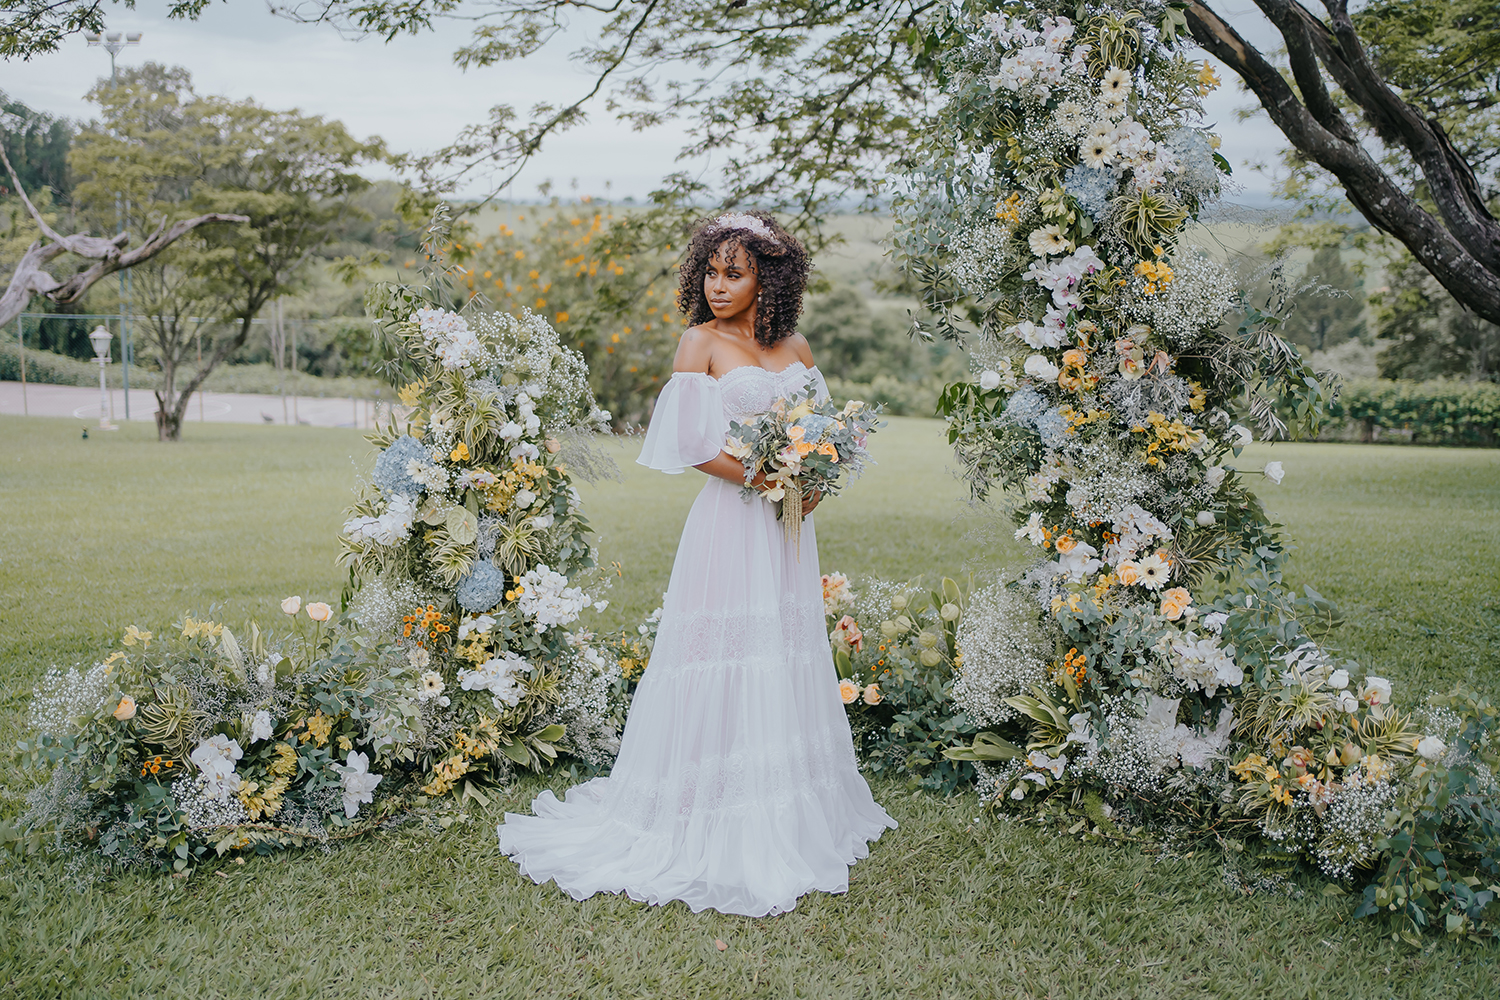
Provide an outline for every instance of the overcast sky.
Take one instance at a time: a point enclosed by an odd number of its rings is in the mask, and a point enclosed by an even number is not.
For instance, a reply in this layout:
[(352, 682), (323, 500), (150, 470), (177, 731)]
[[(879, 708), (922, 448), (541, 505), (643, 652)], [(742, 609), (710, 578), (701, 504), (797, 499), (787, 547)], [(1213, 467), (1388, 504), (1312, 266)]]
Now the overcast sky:
[[(190, 69), (198, 92), (247, 99), (278, 109), (296, 108), (342, 121), (357, 137), (380, 135), (394, 151), (427, 152), (450, 141), (464, 126), (485, 120), (489, 107), (503, 102), (524, 109), (539, 101), (565, 102), (587, 91), (590, 79), (566, 60), (592, 25), (579, 18), (567, 34), (528, 60), (465, 73), (452, 64), (452, 52), (468, 38), (468, 25), (449, 22), (417, 38), (347, 40), (329, 26), (299, 24), (270, 15), (263, 0), (235, 0), (210, 6), (196, 23), (167, 20), (163, 0), (139, 0), (136, 11), (107, 5), (108, 30), (145, 32), (143, 42), (118, 56), (122, 67), (149, 60)], [(683, 168), (674, 160), (683, 143), (683, 131), (669, 124), (643, 133), (615, 121), (600, 103), (587, 124), (554, 137), (509, 193), (514, 198), (534, 198), (537, 184), (549, 179), (564, 189), (576, 179), (580, 193), (603, 194), (607, 182), (614, 197), (645, 196), (667, 172)], [(75, 36), (53, 54), (26, 62), (0, 62), (0, 88), (33, 108), (86, 120), (95, 110), (82, 97), (97, 77), (109, 74), (109, 54)], [(1223, 71), (1227, 84), (1209, 98), (1209, 107), (1242, 190), (1229, 199), (1259, 206), (1268, 201), (1269, 180), (1245, 166), (1250, 160), (1272, 160), (1285, 141), (1264, 116), (1238, 123), (1233, 110), (1253, 103)], [(1214, 5), (1258, 43), (1269, 42), (1269, 30), (1248, 0)], [(475, 187), (463, 195), (487, 193)]]

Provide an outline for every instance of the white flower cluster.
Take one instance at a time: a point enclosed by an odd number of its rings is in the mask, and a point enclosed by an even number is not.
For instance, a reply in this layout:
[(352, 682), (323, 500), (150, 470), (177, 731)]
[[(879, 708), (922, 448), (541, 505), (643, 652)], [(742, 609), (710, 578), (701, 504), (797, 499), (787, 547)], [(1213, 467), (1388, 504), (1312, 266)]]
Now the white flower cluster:
[(1220, 645), (1215, 636), (1198, 637), (1194, 632), (1187, 632), (1171, 644), (1173, 672), (1176, 677), (1191, 690), (1200, 690), (1210, 697), (1216, 696), (1220, 688), (1235, 688), (1244, 681), (1243, 671)]
[(239, 789), (240, 780), (235, 770), (235, 762), (243, 758), (243, 751), (237, 742), (222, 734), (216, 734), (201, 742), (189, 755), (189, 760), (198, 767), (201, 773), (203, 792), (207, 797), (224, 802)]
[(465, 690), (482, 690), (490, 692), (495, 709), (500, 710), (518, 705), (523, 693), (516, 679), (518, 674), (528, 672), (532, 669), (530, 663), (515, 653), (508, 651), (481, 664), (475, 669), (461, 669), (458, 674), (461, 687)]
[(1074, 33), (1074, 25), (1067, 17), (1049, 18), (1042, 22), (1042, 31), (1030, 30), (1023, 22), (994, 13), (985, 14), (983, 21), (1002, 48), (1018, 47), (1016, 51), (1002, 59), (998, 73), (987, 81), (993, 90), (1026, 91), (1041, 101), (1051, 97), (1051, 88), (1063, 83), (1065, 74), (1082, 73), (1089, 49), (1086, 45), (1077, 46), (1069, 56), (1063, 56), (1063, 50)]
[(385, 511), (377, 517), (365, 516), (354, 517), (344, 523), (343, 532), (350, 535), (357, 541), (371, 541), (383, 545), (394, 545), (409, 537), (414, 521), (416, 503), (413, 498), (403, 494), (397, 494), (391, 498)]
[(368, 768), (369, 760), (366, 754), (351, 750), (348, 754), (344, 766), (333, 762), (332, 767), (341, 774), (341, 792), (342, 804), (347, 818), (353, 818), (358, 814), (360, 803), (372, 803), (374, 790), (383, 779), (383, 775), (369, 773)]
[(1153, 295), (1143, 295), (1127, 303), (1127, 311), (1135, 317), (1150, 323), (1154, 331), (1178, 349), (1189, 348), (1215, 327), (1235, 302), (1240, 283), (1232, 272), (1197, 248), (1191, 248), (1172, 257), (1170, 263), (1175, 278)]
[(82, 674), (75, 666), (64, 672), (54, 668), (46, 674), (36, 689), (30, 708), (30, 723), (35, 731), (55, 736), (67, 735), (77, 731), (82, 720), (93, 715), (103, 708), (111, 687), (109, 666), (101, 662)]
[(1055, 645), (1042, 629), (1036, 603), (1002, 581), (984, 588), (973, 595), (957, 629), (957, 645), (964, 658), (953, 687), (953, 699), (977, 725), (996, 725), (1018, 715), (1003, 699), (1028, 693), (1033, 685), (1046, 683), (1048, 661)]
[(411, 319), (419, 326), (424, 338), (436, 353), (443, 367), (450, 370), (466, 369), (476, 365), (484, 366), (490, 359), (484, 347), (464, 318), (448, 310), (423, 309), (415, 313)]
[(1010, 258), (1011, 229), (1007, 226), (991, 223), (960, 230), (952, 235), (948, 245), (952, 255), (950, 271), (962, 287), (971, 294), (980, 295), (999, 284), (1014, 262)]
[(539, 633), (556, 626), (569, 624), (576, 620), (590, 601), (582, 588), (569, 587), (567, 578), (542, 563), (517, 579), (517, 588), (521, 593), (517, 604), (523, 615), (533, 620), (535, 629)]

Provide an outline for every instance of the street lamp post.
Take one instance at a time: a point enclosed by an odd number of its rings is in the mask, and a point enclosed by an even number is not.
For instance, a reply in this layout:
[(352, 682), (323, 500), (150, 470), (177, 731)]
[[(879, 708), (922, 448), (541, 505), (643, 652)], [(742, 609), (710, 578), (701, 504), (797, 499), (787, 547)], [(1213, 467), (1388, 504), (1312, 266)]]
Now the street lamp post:
[(100, 393), (100, 410), (99, 427), (103, 430), (114, 430), (118, 429), (108, 420), (108, 399), (106, 383), (106, 367), (109, 362), (110, 348), (112, 334), (101, 323), (89, 335), (99, 367)]
[(111, 61), (111, 85), (117, 87), (116, 56), (128, 46), (139, 45), (142, 38), (142, 32), (110, 32), (102, 34), (94, 32), (84, 34), (89, 47), (102, 47), (109, 53)]
[[(121, 311), (122, 370), (125, 416), (128, 421), (130, 414), (129, 370), (132, 357), (130, 330), (130, 304), (131, 278), (127, 268), (119, 271)], [(103, 47), (109, 54), (111, 61), (111, 87), (117, 86), (116, 56), (128, 46), (139, 45), (143, 36), (141, 32), (113, 32), (103, 33), (92, 32), (84, 34), (89, 47)], [(129, 206), (127, 201), (123, 214), (120, 210), (120, 200), (117, 195), (116, 202), (119, 232), (125, 231)]]

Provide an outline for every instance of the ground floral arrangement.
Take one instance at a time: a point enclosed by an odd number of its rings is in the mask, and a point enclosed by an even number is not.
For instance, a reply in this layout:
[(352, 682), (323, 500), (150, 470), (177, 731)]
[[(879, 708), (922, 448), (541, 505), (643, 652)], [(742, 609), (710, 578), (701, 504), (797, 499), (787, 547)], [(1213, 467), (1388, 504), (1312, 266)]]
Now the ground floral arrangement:
[(369, 300), (404, 404), (369, 439), (380, 451), (342, 530), (340, 557), (351, 573), (339, 614), (327, 603), (285, 599), (279, 626), (246, 625), (237, 633), (218, 619), (186, 616), (162, 636), (131, 626), (119, 650), (88, 670), (52, 671), (38, 689), (30, 715), (36, 735), (19, 746), (24, 759), (51, 774), (3, 840), (22, 851), (59, 843), (93, 843), (118, 863), (149, 862), (182, 871), (208, 856), (329, 842), (420, 816), (438, 798), (487, 800), (483, 787), (505, 780), (514, 768), (543, 769), (565, 753), (595, 770), (612, 762), (630, 691), (613, 638), (597, 637), (577, 624), (585, 608), (604, 610), (603, 587), (572, 478), (605, 468), (588, 443), (609, 421), (589, 391), (586, 367), (541, 317), (474, 310), (464, 316), (435, 306), (433, 287), (377, 286)]
[[(999, 811), (1060, 821), (1071, 831), (1119, 838), (1171, 827), (1213, 835), (1243, 851), (1286, 858), (1364, 889), (1358, 914), (1396, 913), (1410, 936), (1430, 925), (1455, 935), (1493, 936), (1500, 923), (1500, 812), (1496, 811), (1497, 713), (1486, 701), (1461, 691), (1417, 706), (1325, 644), (1337, 611), (1312, 589), (1298, 595), (1281, 585), (1285, 549), (1251, 487), (1283, 479), (1279, 462), (1251, 469), (1237, 461), (1246, 443), (1289, 433), (1280, 413), (1311, 431), (1333, 393), (1276, 332), (1277, 320), (1238, 300), (1236, 276), (1182, 240), (1184, 228), (1218, 193), (1228, 166), (1202, 122), (1201, 98), (1218, 83), (1209, 65), (1188, 60), (1181, 4), (1002, 4), (975, 19), (958, 12), (940, 28), (939, 75), (949, 98), (915, 159), (898, 212), (897, 243), (944, 335), (967, 341), (977, 379), (949, 386), (939, 403), (976, 498), (995, 494), (1038, 555), (1030, 571), (974, 594), (950, 641), (953, 708), (980, 733), (948, 757), (978, 766), (982, 793)], [(883, 638), (912, 633), (893, 602)], [(1236, 327), (1222, 321), (1236, 303), (1246, 319)]]

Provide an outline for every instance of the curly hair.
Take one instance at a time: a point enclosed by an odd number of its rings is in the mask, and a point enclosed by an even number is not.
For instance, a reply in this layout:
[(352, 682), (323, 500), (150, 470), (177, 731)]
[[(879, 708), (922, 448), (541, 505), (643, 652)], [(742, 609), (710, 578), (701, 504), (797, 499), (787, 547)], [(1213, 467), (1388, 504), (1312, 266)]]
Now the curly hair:
[(802, 243), (785, 231), (770, 214), (754, 210), (736, 214), (759, 220), (769, 234), (741, 226), (720, 225), (719, 217), (701, 219), (693, 228), (684, 258), (679, 267), (678, 308), (687, 315), (690, 326), (705, 323), (715, 318), (703, 289), (708, 262), (723, 245), (732, 244), (747, 251), (761, 287), (755, 322), (755, 339), (762, 347), (769, 348), (794, 333), (811, 267), (810, 257)]

